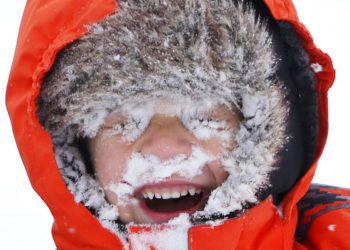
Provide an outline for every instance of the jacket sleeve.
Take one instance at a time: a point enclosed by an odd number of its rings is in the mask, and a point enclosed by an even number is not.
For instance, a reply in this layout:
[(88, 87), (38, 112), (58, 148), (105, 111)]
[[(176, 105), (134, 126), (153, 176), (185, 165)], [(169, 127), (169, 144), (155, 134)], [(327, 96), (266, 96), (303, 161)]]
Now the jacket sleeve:
[(313, 184), (306, 195), (298, 204), (299, 216), (299, 221), (296, 233), (296, 238), (302, 249), (332, 250), (333, 249), (350, 250), (350, 189), (339, 188), (328, 186)]

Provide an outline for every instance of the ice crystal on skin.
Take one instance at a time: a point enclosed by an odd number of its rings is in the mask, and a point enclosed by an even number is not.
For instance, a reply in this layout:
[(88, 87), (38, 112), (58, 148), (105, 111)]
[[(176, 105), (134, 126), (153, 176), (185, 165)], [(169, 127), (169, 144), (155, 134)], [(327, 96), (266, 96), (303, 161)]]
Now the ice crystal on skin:
[[(268, 130), (264, 130), (267, 122), (271, 122), (270, 114), (280, 99), (276, 98), (278, 91), (270, 91), (270, 93), (252, 95), (247, 92), (241, 95), (243, 107), (241, 111), (245, 119), (239, 128), (235, 137), (238, 146), (230, 153), (223, 156), (220, 160), (224, 168), (229, 174), (228, 179), (219, 187), (213, 190), (203, 211), (197, 211), (193, 216), (203, 216), (207, 217), (214, 213), (219, 213), (226, 215), (233, 211), (242, 209), (243, 202), (258, 202), (256, 198), (256, 191), (267, 183), (269, 174), (274, 157), (274, 151), (270, 150), (271, 140), (265, 140), (266, 136), (270, 136)], [(209, 125), (209, 120), (201, 120), (208, 111), (213, 109), (219, 102), (208, 101), (198, 102), (192, 102), (185, 98), (183, 102), (176, 106), (171, 100), (167, 102), (163, 100), (141, 101), (128, 105), (124, 105), (115, 111), (115, 115), (121, 112), (127, 117), (127, 121), (137, 123), (133, 125), (124, 124), (119, 129), (119, 133), (124, 133), (125, 138), (136, 139), (141, 135), (155, 113), (162, 113), (179, 116), (185, 126), (194, 134), (197, 134), (195, 128), (201, 128), (206, 127), (214, 131), (218, 128), (227, 133), (225, 123), (214, 121)], [(164, 174), (161, 170), (155, 170), (147, 173), (148, 169), (143, 167), (147, 165), (139, 162), (144, 160), (149, 161), (148, 165), (153, 165), (161, 162), (155, 157), (135, 154), (133, 159), (129, 162), (133, 167), (126, 167), (125, 182), (104, 187), (114, 192), (120, 197), (119, 206), (138, 201), (130, 197), (133, 191), (143, 183), (159, 181), (163, 180), (170, 176), (169, 172)], [(82, 176), (77, 184), (68, 185), (76, 195), (76, 201), (82, 201), (95, 207), (100, 207), (99, 211), (112, 211), (107, 208), (115, 209), (113, 205), (103, 202), (104, 196), (84, 191), (80, 192), (77, 188), (83, 190), (89, 190), (93, 182)], [(106, 218), (112, 213), (102, 212), (99, 216), (101, 223), (107, 228), (112, 229), (116, 223)], [(179, 156), (173, 160), (178, 163), (184, 160), (184, 157)], [(183, 164), (184, 169), (191, 169), (188, 164)], [(216, 137), (221, 131), (209, 134)], [(97, 203), (90, 203), (98, 196)], [(137, 180), (143, 180), (144, 176), (149, 176), (141, 183)], [(118, 211), (116, 211), (114, 219), (118, 217)], [(193, 171), (194, 176), (201, 172)], [(146, 172), (138, 173), (142, 169)], [(67, 168), (62, 171), (71, 171)], [(116, 123), (116, 128), (121, 125)], [(67, 182), (73, 182), (68, 178)], [(128, 130), (124, 128), (134, 128)], [(73, 170), (71, 174), (76, 174)], [(273, 142), (280, 143), (278, 140)], [(194, 148), (192, 153), (196, 151)]]
[[(245, 119), (239, 128), (235, 137), (237, 147), (230, 153), (225, 155), (220, 160), (224, 168), (229, 174), (228, 179), (219, 187), (213, 190), (203, 211), (197, 211), (193, 216), (203, 216), (207, 217), (214, 213), (219, 213), (226, 215), (233, 211), (242, 209), (244, 202), (257, 202), (256, 191), (267, 183), (274, 157), (275, 151), (271, 151), (270, 144), (281, 145), (279, 140), (270, 141), (265, 139), (272, 136), (266, 125), (271, 123), (271, 113), (281, 100), (275, 96), (280, 94), (276, 90), (263, 94), (256, 93), (253, 95), (248, 92), (241, 94), (243, 107), (241, 111)], [(225, 123), (218, 123), (214, 121), (210, 126), (208, 120), (199, 126), (200, 120), (194, 121), (198, 118), (200, 119), (219, 102), (192, 102), (185, 98), (186, 102), (176, 105), (170, 101), (169, 103), (162, 101), (163, 105), (159, 105), (159, 100), (141, 101), (135, 104), (125, 105), (115, 111), (116, 114), (121, 112), (127, 116), (127, 121), (136, 122), (134, 126), (129, 125), (121, 127), (119, 132), (129, 131), (131, 135), (125, 134), (126, 138), (137, 139), (148, 125), (149, 121), (156, 112), (179, 116), (185, 125), (195, 134), (195, 126), (189, 127), (190, 121), (195, 123), (199, 127), (206, 125), (209, 129), (225, 128)], [(67, 176), (77, 176), (75, 171), (62, 167), (63, 175), (67, 177), (68, 186), (75, 195), (77, 203), (84, 200), (84, 204), (94, 207), (99, 207), (99, 211), (109, 211), (116, 208), (104, 201), (104, 196), (96, 192), (99, 188), (92, 178), (87, 175), (81, 176), (76, 184)], [(148, 168), (143, 168), (146, 164), (139, 164), (139, 160), (149, 160), (153, 166), (157, 161), (157, 157), (146, 157), (135, 154), (135, 160), (128, 162), (134, 164), (125, 175), (126, 182), (105, 187), (120, 196), (120, 205), (130, 202), (137, 202), (136, 199), (132, 199), (130, 195), (141, 184), (137, 179), (143, 180), (144, 174), (135, 174), (131, 169), (138, 171), (139, 167), (147, 172)], [(113, 231), (116, 227), (114, 220), (107, 218), (113, 213), (101, 212), (98, 217), (102, 224)], [(170, 173), (165, 174), (160, 171), (154, 171), (154, 175), (149, 173), (147, 179), (144, 183), (164, 180)], [(174, 160), (179, 163), (185, 158), (180, 156)], [(114, 219), (118, 218), (118, 211), (114, 209), (115, 213)], [(70, 155), (66, 160), (71, 161), (74, 157)], [(276, 113), (276, 118), (285, 117)], [(124, 130), (125, 127), (135, 128), (130, 130)], [(80, 170), (85, 171), (82, 166), (78, 165)], [(284, 120), (280, 120), (277, 124), (281, 124)], [(217, 132), (210, 135), (217, 136)], [(184, 164), (183, 168), (190, 166)], [(282, 132), (284, 127), (279, 128)], [(128, 182), (134, 184), (129, 186)], [(63, 154), (68, 154), (69, 150)]]
[(151, 232), (147, 232), (133, 233), (129, 235), (130, 240), (133, 249), (140, 250), (147, 250), (153, 247), (158, 250), (188, 250), (188, 229), (192, 226), (189, 215), (187, 213), (183, 213), (169, 221), (165, 224), (166, 228), (159, 227), (159, 229), (155, 228)]
[(209, 118), (200, 118), (196, 117), (192, 118), (191, 117), (183, 120), (183, 123), (188, 130), (198, 139), (203, 140), (208, 140), (213, 137), (217, 138), (221, 141), (223, 146), (226, 147), (229, 145), (233, 138), (233, 130), (229, 126), (226, 121), (207, 119)]
[(148, 126), (151, 119), (155, 114), (163, 114), (169, 116), (174, 116), (178, 117), (186, 128), (200, 140), (208, 140), (211, 138), (215, 137), (222, 140), (223, 146), (227, 146), (232, 139), (232, 132), (233, 132), (225, 121), (215, 120), (208, 118), (210, 111), (221, 105), (225, 106), (229, 109), (233, 108), (224, 102), (222, 103), (218, 100), (205, 100), (193, 102), (185, 98), (180, 98), (183, 100), (179, 103), (175, 103), (175, 101), (170, 98), (164, 98), (150, 100), (123, 106), (112, 113), (115, 116), (125, 116), (125, 121), (116, 123), (114, 126), (114, 133), (122, 135), (122, 139), (126, 142), (131, 143), (138, 139)]
[(108, 190), (112, 192), (117, 195), (118, 198), (117, 205), (122, 206), (123, 206), (130, 204), (134, 204), (132, 205), (138, 204), (139, 201), (131, 195), (134, 193), (135, 189), (135, 188), (128, 184), (123, 182), (118, 184), (112, 183), (110, 184), (105, 187), (104, 186), (105, 190)]
[(132, 142), (136, 140), (144, 131), (147, 127), (151, 118), (154, 113), (153, 103), (144, 103), (136, 105), (127, 105), (123, 106), (121, 110), (118, 110), (118, 112), (126, 116), (126, 120), (124, 124), (116, 124), (115, 128), (117, 132), (123, 135), (123, 140), (127, 142)]
[(205, 164), (213, 160), (213, 156), (210, 155), (202, 150), (201, 148), (193, 146), (192, 149), (192, 154), (186, 159), (186, 155), (178, 155), (174, 158), (166, 161), (162, 161), (157, 157), (153, 155), (145, 156), (139, 153), (134, 153), (130, 159), (127, 163), (127, 167), (126, 172), (123, 176), (125, 181), (135, 187), (143, 185), (149, 183), (157, 183), (162, 181), (170, 177), (175, 174), (179, 174), (181, 176), (190, 179), (196, 176), (196, 175), (200, 175)]
[(194, 177), (201, 174), (203, 169), (207, 163), (216, 159), (214, 156), (206, 152), (198, 146), (192, 146), (191, 156), (187, 157), (184, 155), (178, 155), (174, 158), (169, 160), (163, 161), (154, 155), (145, 156), (139, 153), (132, 154), (126, 165), (125, 171), (122, 176), (123, 182), (116, 184), (110, 184), (107, 188), (118, 196), (119, 205), (124, 205), (131, 202), (135, 202), (135, 199), (130, 198), (136, 188), (140, 187), (143, 185), (153, 183), (158, 183), (167, 179), (176, 174), (190, 180)]

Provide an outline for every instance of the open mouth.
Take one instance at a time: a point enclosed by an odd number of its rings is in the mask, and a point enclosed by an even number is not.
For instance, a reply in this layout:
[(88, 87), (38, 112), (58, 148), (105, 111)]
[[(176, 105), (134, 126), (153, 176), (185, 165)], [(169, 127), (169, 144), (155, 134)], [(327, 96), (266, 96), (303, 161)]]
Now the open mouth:
[(202, 210), (208, 198), (208, 189), (194, 184), (188, 184), (162, 183), (164, 184), (149, 185), (142, 187), (134, 194), (140, 201), (140, 206), (149, 217), (157, 223), (164, 222), (179, 215), (181, 213), (192, 213), (199, 210)]

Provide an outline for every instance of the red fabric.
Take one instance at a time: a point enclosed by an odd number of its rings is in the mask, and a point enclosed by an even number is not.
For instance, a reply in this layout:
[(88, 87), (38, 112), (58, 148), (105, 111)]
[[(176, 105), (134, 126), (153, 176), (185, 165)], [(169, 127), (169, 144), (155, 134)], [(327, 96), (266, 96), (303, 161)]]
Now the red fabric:
[(350, 209), (337, 210), (330, 211), (323, 215), (315, 219), (310, 228), (308, 232), (308, 236), (305, 245), (306, 249), (328, 250), (333, 249), (342, 249), (346, 250), (350, 249)]
[[(323, 202), (323, 204), (318, 204), (318, 205), (311, 208), (303, 213), (302, 216), (303, 217), (299, 223), (306, 224), (312, 221), (313, 221), (313, 217), (319, 213), (320, 213), (324, 214), (321, 212), (324, 211), (330, 208), (339, 207), (346, 205), (350, 207), (350, 189), (330, 188), (323, 187), (318, 190), (321, 192), (323, 192), (334, 195), (339, 195), (339, 197), (347, 197), (344, 199), (338, 198), (333, 201), (329, 202)], [(320, 196), (323, 193), (319, 193)], [(333, 221), (328, 222), (331, 224), (332, 222)]]
[[(32, 186), (46, 203), (54, 216), (53, 237), (59, 250), (90, 249), (122, 249), (122, 243), (115, 235), (103, 228), (93, 215), (83, 206), (75, 203), (60, 174), (54, 158), (52, 142), (48, 133), (43, 130), (36, 116), (36, 102), (43, 76), (48, 70), (52, 64), (58, 51), (67, 44), (80, 37), (88, 31), (87, 25), (97, 22), (116, 11), (118, 7), (114, 0), (32, 0), (27, 2), (21, 26), (15, 55), (8, 84), (6, 102), (17, 144), (23, 161), (28, 173)], [(291, 0), (264, 0), (276, 19), (289, 21), (296, 28), (311, 59), (311, 63), (317, 62), (323, 66), (323, 71), (317, 74), (317, 90), (319, 105), (319, 139), (316, 159), (306, 174), (286, 197), (283, 202), (283, 209), (284, 219), (281, 219), (270, 198), (258, 205), (239, 218), (227, 220), (223, 225), (213, 228), (206, 226), (199, 226), (191, 228), (189, 232), (189, 249), (313, 249), (314, 244), (323, 241), (322, 237), (316, 234), (325, 232), (320, 224), (328, 219), (345, 220), (350, 221), (349, 214), (339, 215), (334, 212), (326, 218), (321, 218), (311, 227), (312, 234), (310, 242), (305, 247), (294, 241), (294, 233), (298, 216), (296, 204), (307, 191), (316, 168), (317, 162), (325, 145), (328, 128), (328, 111), (327, 92), (333, 82), (335, 74), (330, 58), (315, 46), (308, 31), (298, 20), (296, 12)], [(332, 234), (328, 232), (328, 242), (322, 243), (322, 249), (334, 249), (330, 246), (346, 249), (341, 238), (330, 241)], [(350, 226), (344, 224), (344, 230)]]

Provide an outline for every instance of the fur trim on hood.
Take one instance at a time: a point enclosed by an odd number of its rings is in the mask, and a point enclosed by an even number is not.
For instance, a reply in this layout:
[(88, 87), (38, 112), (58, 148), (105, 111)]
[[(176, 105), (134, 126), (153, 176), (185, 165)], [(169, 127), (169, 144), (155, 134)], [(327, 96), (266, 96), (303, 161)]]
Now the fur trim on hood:
[(77, 202), (81, 202), (94, 213), (103, 225), (118, 234), (121, 225), (118, 221), (118, 212), (115, 206), (106, 201), (103, 190), (98, 184), (89, 168), (89, 161), (82, 151), (79, 142), (80, 138), (93, 138), (108, 115), (127, 106), (141, 107), (146, 103), (151, 103), (160, 98), (166, 98), (171, 101), (180, 100), (190, 100), (198, 104), (209, 101), (215, 104), (224, 104), (232, 109), (233, 105), (241, 111), (243, 119), (236, 137), (237, 146), (225, 161), (225, 168), (229, 173), (228, 179), (219, 187), (213, 191), (204, 210), (196, 213), (201, 219), (215, 215), (229, 216), (251, 205), (259, 202), (261, 198), (258, 194), (270, 189), (270, 176), (278, 164), (280, 152), (289, 141), (287, 127), (289, 112), (288, 92), (283, 79), (277, 74), (281, 58), (274, 48), (272, 34), (264, 21), (250, 5), (228, 0), (217, 1), (187, 0), (172, 1), (168, 0), (162, 1), (155, 0), (139, 1), (119, 1), (120, 7), (115, 14), (98, 24), (91, 26), (91, 32), (82, 38), (63, 49), (58, 56), (54, 65), (45, 78), (38, 101), (38, 115), (42, 124), (52, 136), (58, 165), (68, 187)]

